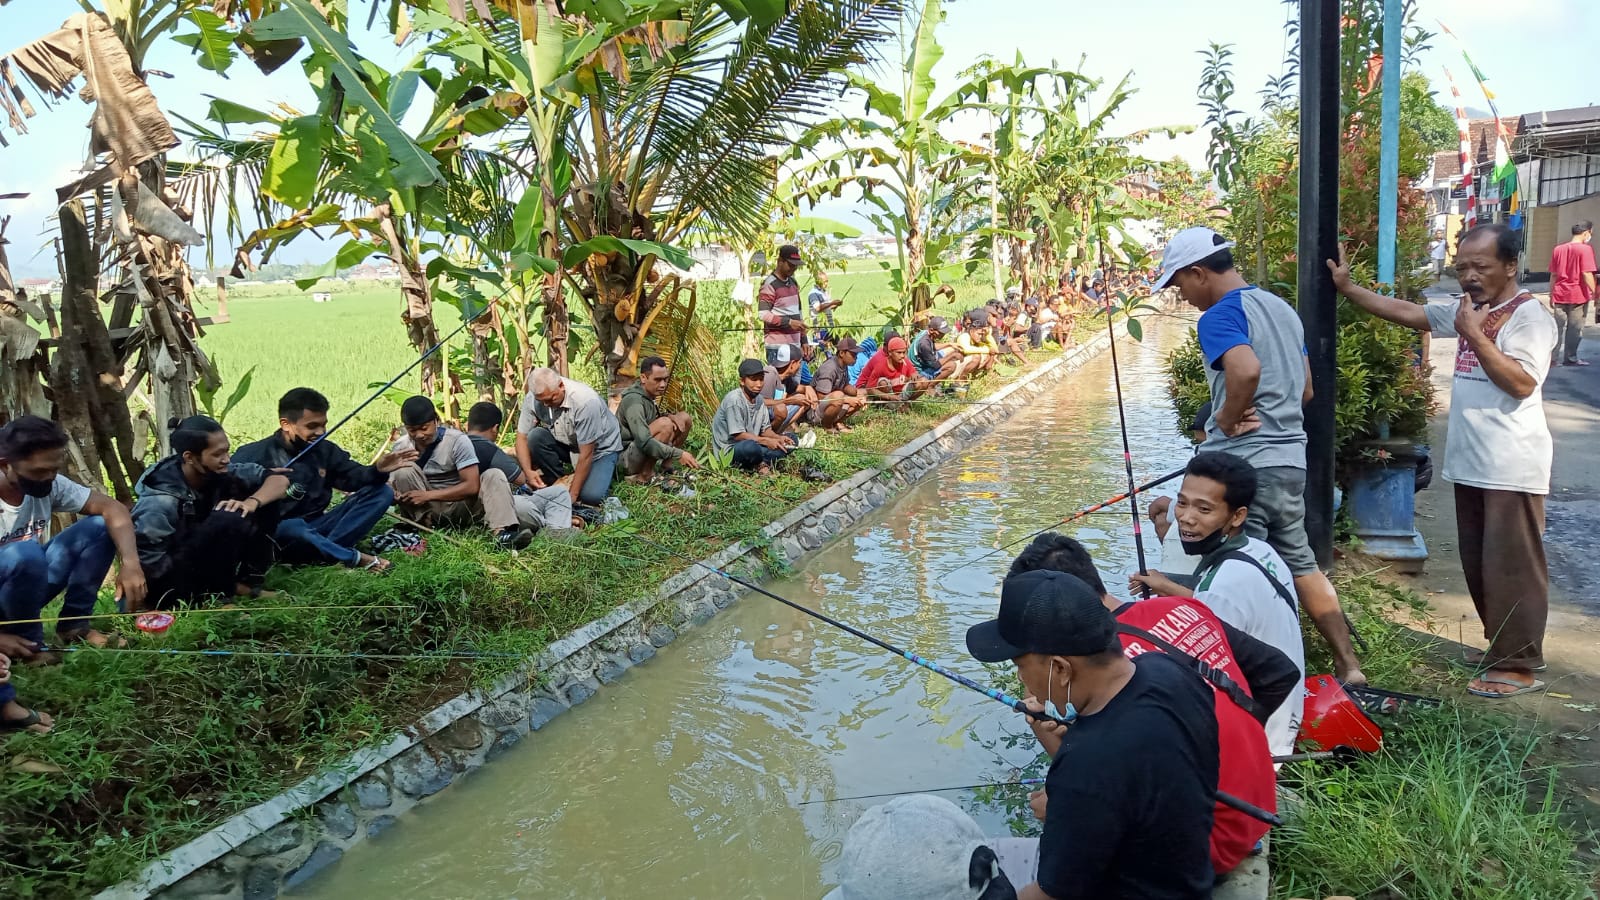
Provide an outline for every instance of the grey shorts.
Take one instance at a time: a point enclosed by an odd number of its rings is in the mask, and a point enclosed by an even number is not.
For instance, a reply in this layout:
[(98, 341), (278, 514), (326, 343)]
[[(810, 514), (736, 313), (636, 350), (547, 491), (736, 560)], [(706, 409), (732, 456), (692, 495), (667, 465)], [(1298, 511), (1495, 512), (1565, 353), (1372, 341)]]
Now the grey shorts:
[(1245, 529), (1250, 536), (1267, 541), (1283, 558), (1295, 577), (1321, 571), (1310, 547), (1305, 525), (1305, 494), (1307, 477), (1304, 468), (1286, 467), (1257, 468), (1258, 485), (1256, 498), (1250, 507)]

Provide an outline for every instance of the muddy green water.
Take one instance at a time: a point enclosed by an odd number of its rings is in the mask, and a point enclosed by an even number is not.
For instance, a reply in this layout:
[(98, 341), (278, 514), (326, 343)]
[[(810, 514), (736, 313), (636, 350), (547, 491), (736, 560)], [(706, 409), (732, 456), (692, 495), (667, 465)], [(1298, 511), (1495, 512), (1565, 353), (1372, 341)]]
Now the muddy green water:
[[(1006, 738), (1026, 732), (1016, 713), (761, 596), (747, 595), (703, 628), (689, 632), (654, 658), (474, 774), (406, 814), (386, 834), (355, 847), (302, 895), (319, 898), (820, 898), (829, 889), (844, 833), (860, 812), (881, 800), (799, 804), (836, 797), (1010, 780), (1034, 758), (1031, 741), (1010, 746)], [(1125, 489), (1109, 356), (1101, 355), (909, 491), (815, 554), (772, 590), (866, 629), (902, 647), (984, 680), (964, 650), (964, 629), (993, 613), (1009, 553), (942, 577), (949, 568)], [(1136, 477), (1141, 481), (1180, 467), (1190, 453), (1176, 430), (1160, 367), (1166, 351), (1184, 336), (1180, 322), (1150, 327), (1145, 343), (1119, 345)], [(1114, 515), (1090, 515), (1070, 530), (1090, 548), (1112, 593), (1123, 594), (1135, 557), (1126, 504)], [(978, 804), (970, 792), (949, 792), (993, 834), (1005, 830), (1004, 810)], [(1160, 555), (1147, 526), (1146, 541), (1153, 565)]]

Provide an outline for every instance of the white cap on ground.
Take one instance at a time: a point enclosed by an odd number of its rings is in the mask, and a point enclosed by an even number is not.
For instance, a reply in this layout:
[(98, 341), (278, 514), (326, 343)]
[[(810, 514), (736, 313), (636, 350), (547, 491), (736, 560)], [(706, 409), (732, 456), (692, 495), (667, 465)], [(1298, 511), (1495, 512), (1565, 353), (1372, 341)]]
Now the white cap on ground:
[(1153, 290), (1161, 290), (1167, 287), (1177, 271), (1194, 265), (1221, 250), (1234, 248), (1235, 243), (1227, 240), (1210, 228), (1198, 226), (1179, 231), (1167, 244), (1163, 255), (1160, 275), (1153, 286)]
[[(866, 811), (847, 833), (839, 863), (840, 884), (824, 900), (974, 900), (985, 893), (989, 878), (974, 887), (971, 876), (973, 852), (990, 844), (977, 824), (951, 801), (930, 795), (911, 795), (896, 798)], [(997, 862), (990, 877), (999, 874)]]

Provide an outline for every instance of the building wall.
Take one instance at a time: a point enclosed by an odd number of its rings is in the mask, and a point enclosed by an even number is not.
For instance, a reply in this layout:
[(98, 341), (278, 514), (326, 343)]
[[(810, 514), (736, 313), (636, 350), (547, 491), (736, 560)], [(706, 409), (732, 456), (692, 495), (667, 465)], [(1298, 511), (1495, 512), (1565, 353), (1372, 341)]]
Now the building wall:
[(1580, 221), (1600, 222), (1600, 194), (1596, 194), (1556, 206), (1545, 206), (1534, 208), (1531, 212), (1527, 235), (1526, 264), (1528, 273), (1548, 275), (1551, 255), (1555, 245), (1570, 239), (1572, 226)]

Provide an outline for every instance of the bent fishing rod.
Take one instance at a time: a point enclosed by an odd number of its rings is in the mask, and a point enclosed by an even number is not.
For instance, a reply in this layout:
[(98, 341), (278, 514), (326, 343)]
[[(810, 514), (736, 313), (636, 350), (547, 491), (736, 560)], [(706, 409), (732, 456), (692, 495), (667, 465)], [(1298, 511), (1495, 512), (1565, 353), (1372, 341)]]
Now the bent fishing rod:
[(937, 663), (904, 650), (854, 627), (794, 601), (788, 599), (727, 571), (664, 546), (638, 534), (633, 534), (634, 539), (669, 555), (705, 569), (749, 590), (759, 594), (836, 628), (983, 695), (1035, 720), (1068, 727), (1071, 723), (1043, 712), (1029, 709), (1023, 701), (995, 688), (988, 687), (950, 670)]
[[(1131, 450), (1126, 421), (1124, 400), (1113, 319), (1113, 308), (1108, 302), (1105, 308), (1108, 331), (1110, 357), (1113, 373), (1121, 438), (1128, 486), (1128, 498), (1139, 571), (1140, 575), (1148, 575), (1148, 570), (1142, 533), (1141, 521), (1136, 493), (1134, 472), (1131, 460)], [(1106, 264), (1104, 241), (1100, 240), (1101, 270), (1110, 272)], [(1147, 599), (1151, 593), (1148, 586), (1141, 585), (1140, 594)]]
[(1133, 496), (1144, 493), (1183, 475), (1186, 470), (1181, 468), (1163, 476), (1132, 488), (1131, 493), (1125, 492), (1084, 508), (1044, 528), (1002, 545), (981, 555), (961, 563), (939, 574), (938, 578), (944, 578), (961, 569), (997, 555), (1056, 528), (1105, 509)]
[(487, 302), (484, 307), (462, 321), (457, 327), (429, 348), (365, 400), (351, 410), (336, 423), (312, 440), (286, 463), (283, 468), (289, 468), (309, 453), (320, 443), (349, 422), (363, 409), (381, 397), (400, 380), (441, 349), (451, 339), (463, 331), (489, 311), (515, 288), (516, 284), (510, 284), (498, 295)]

